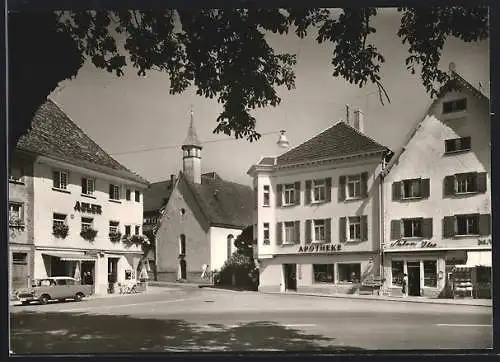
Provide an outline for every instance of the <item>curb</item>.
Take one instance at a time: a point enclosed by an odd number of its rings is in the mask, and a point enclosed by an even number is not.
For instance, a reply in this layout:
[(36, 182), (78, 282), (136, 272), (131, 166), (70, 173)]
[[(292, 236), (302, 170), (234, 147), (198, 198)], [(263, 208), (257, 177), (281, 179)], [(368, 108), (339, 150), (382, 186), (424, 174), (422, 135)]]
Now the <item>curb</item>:
[(488, 305), (475, 303), (465, 303), (447, 302), (441, 301), (437, 299), (410, 299), (404, 298), (398, 299), (394, 298), (392, 299), (367, 297), (346, 295), (331, 295), (321, 294), (299, 293), (293, 293), (267, 292), (259, 292), (264, 294), (285, 295), (295, 295), (316, 297), (325, 298), (351, 299), (362, 300), (382, 301), (397, 302), (415, 303), (432, 304), (446, 305), (469, 306), (475, 306), (492, 308), (492, 305)]

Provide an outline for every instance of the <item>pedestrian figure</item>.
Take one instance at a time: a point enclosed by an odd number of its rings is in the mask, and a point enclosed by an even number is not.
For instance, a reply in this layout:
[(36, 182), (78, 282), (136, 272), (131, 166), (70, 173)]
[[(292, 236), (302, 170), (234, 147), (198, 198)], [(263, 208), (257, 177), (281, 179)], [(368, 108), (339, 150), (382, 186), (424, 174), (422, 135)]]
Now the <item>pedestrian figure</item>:
[(408, 295), (408, 276), (405, 272), (403, 275), (402, 284), (402, 289), (403, 297), (407, 297)]

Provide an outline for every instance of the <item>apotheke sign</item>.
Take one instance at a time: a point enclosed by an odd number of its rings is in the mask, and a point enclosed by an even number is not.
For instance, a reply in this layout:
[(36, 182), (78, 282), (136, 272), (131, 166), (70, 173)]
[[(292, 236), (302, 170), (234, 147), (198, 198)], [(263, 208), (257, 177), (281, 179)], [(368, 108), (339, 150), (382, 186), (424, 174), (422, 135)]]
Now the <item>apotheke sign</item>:
[(310, 245), (300, 246), (298, 250), (299, 253), (316, 252), (331, 252), (340, 251), (341, 249), (341, 245), (339, 244), (318, 244), (312, 245), (313, 244)]
[(393, 242), (389, 244), (389, 248), (436, 248), (438, 244), (429, 240), (416, 240), (400, 239), (398, 240)]
[(86, 203), (77, 201), (74, 207), (74, 211), (86, 212), (94, 214), (100, 214), (102, 213), (102, 209), (101, 205)]

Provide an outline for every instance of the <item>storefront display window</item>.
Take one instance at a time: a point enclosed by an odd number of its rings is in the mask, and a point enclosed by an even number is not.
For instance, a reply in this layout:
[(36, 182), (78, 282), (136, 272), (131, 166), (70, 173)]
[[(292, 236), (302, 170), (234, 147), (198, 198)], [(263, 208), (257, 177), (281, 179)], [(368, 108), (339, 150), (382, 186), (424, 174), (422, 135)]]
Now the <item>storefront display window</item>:
[(340, 283), (353, 283), (358, 282), (360, 277), (361, 271), (361, 264), (359, 263), (354, 263), (350, 264), (337, 264), (337, 266), (339, 278), (338, 278)]
[(392, 260), (392, 285), (397, 286), (401, 286), (402, 284), (403, 275), (404, 271), (404, 262), (402, 261), (398, 261), (394, 260), (393, 262)]
[(437, 287), (437, 261), (435, 260), (425, 260), (424, 262), (423, 260), (424, 272), (424, 286), (427, 287)]
[(315, 282), (326, 283), (334, 283), (334, 264), (314, 264), (313, 267), (314, 280)]

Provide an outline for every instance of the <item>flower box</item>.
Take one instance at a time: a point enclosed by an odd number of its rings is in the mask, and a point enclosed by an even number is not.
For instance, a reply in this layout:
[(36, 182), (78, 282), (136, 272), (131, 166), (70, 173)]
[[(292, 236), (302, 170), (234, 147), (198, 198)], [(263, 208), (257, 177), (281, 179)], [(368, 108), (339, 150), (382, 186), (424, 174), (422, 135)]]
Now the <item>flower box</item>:
[(55, 224), (57, 225), (53, 225), (53, 235), (60, 238), (64, 238), (63, 239), (67, 237), (69, 231), (69, 227), (67, 225)]
[(113, 242), (119, 242), (121, 240), (122, 236), (123, 235), (119, 232), (110, 232), (109, 235), (110, 240)]
[(98, 232), (95, 230), (91, 228), (86, 228), (88, 229), (83, 230), (80, 232), (80, 236), (89, 241), (94, 241), (95, 238)]

